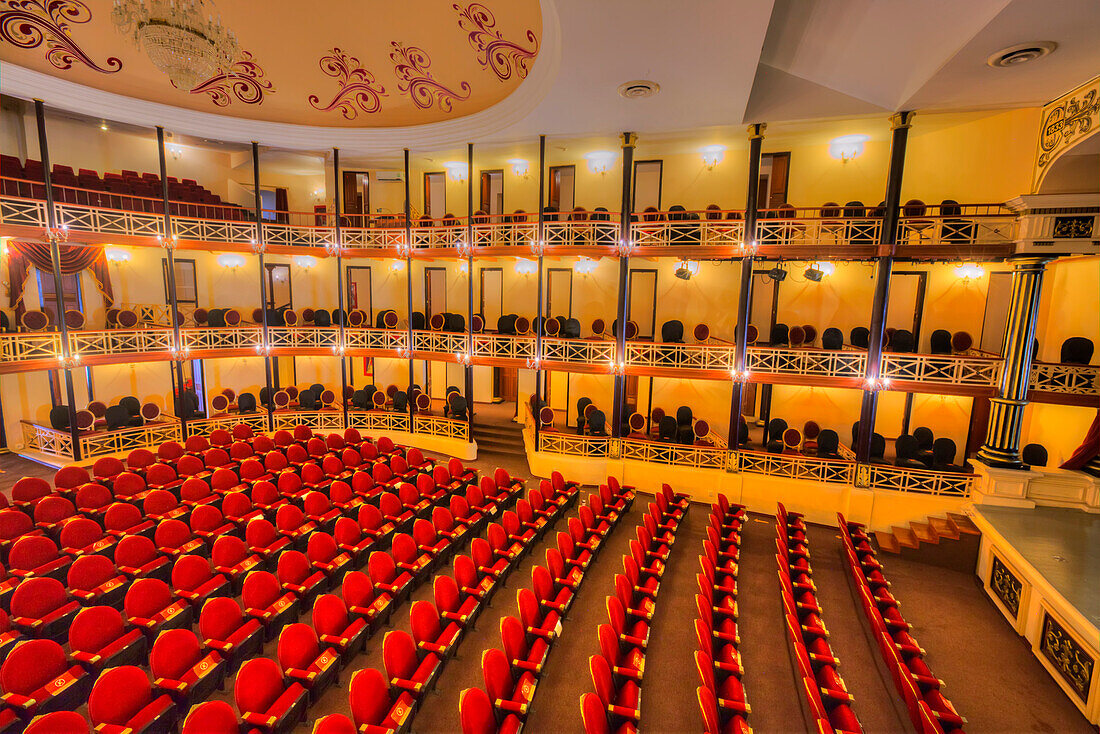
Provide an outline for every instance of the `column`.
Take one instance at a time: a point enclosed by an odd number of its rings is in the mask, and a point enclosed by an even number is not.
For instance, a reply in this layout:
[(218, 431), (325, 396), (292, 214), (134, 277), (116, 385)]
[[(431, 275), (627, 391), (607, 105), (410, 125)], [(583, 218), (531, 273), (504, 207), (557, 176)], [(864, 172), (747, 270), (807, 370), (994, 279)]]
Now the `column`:
[(172, 368), (176, 384), (176, 401), (175, 412), (181, 424), (181, 436), (185, 441), (188, 437), (187, 423), (190, 417), (189, 408), (183, 394), (184, 389), (184, 378), (181, 360), (185, 357), (187, 351), (182, 343), (181, 334), (181, 315), (178, 309), (177, 298), (177, 288), (174, 267), (174, 249), (176, 241), (172, 234), (170, 202), (167, 176), (164, 128), (157, 125), (157, 132), (163, 215), (164, 236), (162, 240), (165, 247), (167, 266), (167, 282), (173, 332)]
[(892, 137), (891, 144), (891, 155), (885, 200), (885, 208), (882, 216), (875, 276), (875, 286), (865, 370), (865, 386), (862, 398), (861, 411), (855, 449), (858, 462), (868, 462), (877, 408), (878, 390), (885, 388), (880, 375), (886, 313), (888, 305), (890, 280), (900, 212), (900, 195), (908, 133), (914, 112), (903, 111), (891, 116)]
[(614, 394), (611, 436), (616, 439), (621, 437), (622, 416), (625, 403), (625, 381), (622, 369), (626, 360), (625, 336), (629, 310), (629, 257), (631, 237), (630, 230), (632, 216), (631, 185), (633, 169), (633, 156), (637, 138), (636, 133), (626, 132), (622, 134), (622, 194), (620, 211), (619, 272), (617, 316), (617, 325), (615, 360)]
[[(542, 252), (545, 241), (544, 227), (545, 223), (545, 184), (546, 180), (545, 151), (546, 135), (540, 135), (539, 144), (539, 185), (537, 217), (536, 245), (538, 253), (538, 322), (541, 328), (543, 289), (543, 259)], [(538, 328), (536, 332), (535, 353), (533, 364), (535, 371), (535, 399), (533, 409), (535, 445), (535, 450), (538, 450), (541, 423), (540, 416), (542, 401), (542, 383), (544, 374), (541, 367), (542, 347), (542, 329)], [(517, 405), (517, 412), (522, 408)]]
[(253, 250), (258, 253), (262, 319), (262, 344), (260, 352), (265, 362), (266, 385), (269, 398), (266, 405), (268, 430), (274, 430), (273, 409), (273, 384), (267, 306), (267, 276), (265, 268), (264, 253), (265, 247), (263, 233), (262, 203), (260, 186), (258, 142), (252, 141), (252, 153), (254, 188), (254, 213), (256, 224), (256, 238)]
[(976, 458), (988, 466), (1015, 469), (1025, 468), (1020, 456), (1022, 416), (1027, 401), (1034, 347), (1034, 336), (1043, 277), (1047, 258), (1024, 258), (1012, 261), (1014, 266), (1012, 295), (1002, 350), (1003, 363), (998, 386), (998, 397), (990, 399), (990, 417), (985, 441)]
[(470, 142), (467, 148), (467, 229), (466, 246), (468, 298), (467, 331), (464, 371), (465, 385), (465, 392), (467, 404), (467, 421), (472, 431), (473, 417), (474, 413), (473, 404), (473, 370), (472, 365), (473, 343), (473, 282), (474, 274), (473, 269), (472, 248), (474, 243), (473, 222), (474, 209), (473, 204), (473, 157), (474, 146)]
[(734, 338), (734, 364), (731, 375), (733, 382), (728, 433), (728, 447), (735, 451), (740, 444), (739, 428), (742, 409), (744, 384), (750, 376), (747, 367), (747, 330), (751, 316), (753, 273), (758, 203), (758, 184), (763, 134), (767, 124), (758, 123), (748, 126), (749, 146), (747, 195), (744, 219), (738, 312)]
[[(411, 215), (410, 182), (410, 156), (409, 149), (405, 148), (403, 152), (405, 193), (404, 210), (406, 240), (405, 245), (407, 308), (407, 318), (408, 390), (411, 396), (412, 387), (415, 383), (414, 365), (412, 355), (413, 334), (412, 329), (413, 297), (412, 298), (411, 253), (412, 232)], [(413, 433), (416, 410), (415, 401), (409, 397), (409, 432)]]
[(338, 327), (338, 344), (335, 351), (340, 360), (341, 376), (341, 390), (338, 398), (342, 407), (343, 426), (347, 428), (349, 424), (347, 389), (348, 383), (347, 358), (345, 354), (346, 350), (346, 328), (347, 316), (345, 311), (342, 252), (341, 207), (341, 183), (339, 159), (339, 149), (334, 147), (333, 152), (334, 184), (334, 227), (337, 275), (338, 309), (340, 316)]

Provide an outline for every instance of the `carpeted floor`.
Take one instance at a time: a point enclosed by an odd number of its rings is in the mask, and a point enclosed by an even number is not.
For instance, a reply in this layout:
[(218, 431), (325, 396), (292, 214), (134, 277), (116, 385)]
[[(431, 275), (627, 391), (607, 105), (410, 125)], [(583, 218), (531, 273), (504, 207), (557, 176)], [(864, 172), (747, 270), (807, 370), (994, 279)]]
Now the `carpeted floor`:
[[(1096, 734), (988, 600), (972, 574), (944, 570), (886, 554), (886, 572), (932, 668), (947, 684), (946, 693), (969, 720), (968, 732), (1008, 733), (1041, 732)], [(785, 639), (776, 573), (773, 516), (751, 515), (743, 533), (739, 580), (739, 604), (746, 691), (753, 710), (751, 721), (755, 732), (806, 732)], [(693, 660), (696, 575), (708, 508), (694, 504), (678, 534), (662, 587), (653, 624), (642, 699), (642, 730), (653, 732), (698, 732), (701, 726), (694, 693), (698, 683)], [(526, 727), (532, 732), (581, 732), (578, 697), (590, 688), (586, 659), (598, 651), (596, 626), (606, 620), (605, 599), (649, 498), (640, 494), (631, 513), (619, 524), (591, 569), (548, 661)], [(826, 622), (858, 714), (868, 732), (913, 732), (910, 723), (894, 704), (893, 686), (881, 668), (842, 565), (841, 544), (835, 529), (814, 526), (810, 530), (811, 552)], [(542, 561), (554, 535), (551, 531), (499, 591), (442, 673), (435, 692), (427, 697), (413, 724), (416, 732), (459, 732), (458, 699), (463, 688), (483, 685), (480, 666), (481, 650), (498, 645), (500, 617), (516, 614), (515, 590), (529, 583), (531, 566)], [(298, 729), (307, 733), (316, 719), (333, 712), (350, 713), (347, 697), (348, 670), (309, 711), (309, 721)], [(0, 456), (0, 491), (7, 494), (17, 478), (26, 474), (50, 477), (54, 471), (12, 455)], [(487, 454), (470, 464), (486, 472), (502, 465), (514, 476), (532, 479), (523, 457)], [(354, 661), (352, 669), (381, 665), (381, 634), (368, 642), (368, 650)], [(393, 627), (408, 630), (408, 603), (394, 613)], [(413, 599), (431, 599), (431, 585), (425, 584), (413, 594)], [(232, 679), (218, 697), (232, 702)], [(274, 642), (264, 652), (274, 657)]]

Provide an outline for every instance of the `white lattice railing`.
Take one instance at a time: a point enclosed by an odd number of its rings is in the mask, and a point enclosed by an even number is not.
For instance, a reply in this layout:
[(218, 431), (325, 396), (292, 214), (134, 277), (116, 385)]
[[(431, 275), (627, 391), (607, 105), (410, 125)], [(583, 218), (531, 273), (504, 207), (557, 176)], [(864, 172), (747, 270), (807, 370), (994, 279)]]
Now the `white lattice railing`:
[(517, 247), (529, 247), (534, 243), (537, 236), (537, 223), (492, 223), (490, 224), (474, 224), (473, 229), (474, 247), (510, 246)]
[(277, 349), (335, 349), (339, 344), (339, 327), (316, 327), (308, 328), (286, 327), (268, 327), (268, 340), (271, 347)]
[(353, 227), (341, 227), (341, 234), (342, 245), (347, 248), (368, 249), (387, 249), (404, 248), (406, 241), (406, 233), (404, 227), (369, 227), (365, 228)]
[(536, 337), (532, 336), (522, 336), (499, 334), (475, 333), (473, 337), (473, 357), (483, 359), (503, 359), (526, 360), (535, 358)]
[(466, 244), (466, 229), (465, 225), (413, 227), (411, 231), (412, 235), (412, 249), (437, 248), (457, 248)]
[(45, 359), (57, 359), (61, 350), (60, 334), (53, 333), (0, 334), (0, 362), (6, 363)]
[(264, 222), (263, 227), (264, 245), (269, 246), (288, 246), (325, 247), (333, 245), (335, 241), (335, 231), (333, 227), (323, 226), (310, 226), (270, 223)]
[(248, 245), (255, 242), (256, 234), (256, 227), (254, 223), (219, 219), (209, 219), (177, 216), (173, 215), (171, 221), (173, 236), (180, 240)]
[(802, 217), (800, 218), (762, 218), (757, 221), (757, 245), (763, 247), (830, 246), (853, 245), (877, 245), (881, 228), (881, 219), (849, 218), (832, 218)]
[(255, 433), (263, 433), (269, 431), (266, 412), (258, 412), (244, 415), (236, 414), (229, 414), (199, 419), (192, 419), (187, 422), (187, 437), (198, 435), (208, 436), (213, 430), (220, 429), (232, 431), (233, 427), (242, 424), (250, 426)]
[(189, 328), (180, 330), (182, 344), (185, 349), (192, 352), (201, 351), (254, 349), (262, 344), (262, 327), (224, 327), (220, 328)]
[(576, 456), (595, 457), (614, 457), (618, 455), (619, 441), (608, 437), (592, 436), (586, 436), (554, 431), (539, 431), (538, 450), (550, 453)]
[(337, 409), (309, 411), (276, 411), (272, 414), (273, 424), (273, 430), (289, 430), (298, 425), (305, 425), (316, 431), (341, 431), (345, 428), (342, 411)]
[(748, 347), (746, 368), (752, 373), (781, 374), (801, 374), (830, 377), (850, 377), (863, 378), (865, 371), (866, 353), (861, 351), (822, 350), (814, 349), (795, 349), (772, 347)]
[(861, 464), (858, 469), (860, 482), (873, 489), (961, 497), (969, 497), (978, 479), (978, 475), (905, 468), (873, 464), (865, 465)]
[(163, 236), (163, 215), (149, 212), (141, 212), (93, 207), (67, 203), (55, 202), (58, 226), (65, 227), (74, 232), (150, 237)]
[(855, 479), (855, 462), (825, 459), (798, 455), (755, 451), (737, 451), (735, 462), (737, 469), (742, 472), (831, 483), (852, 484)]
[(467, 336), (464, 332), (417, 331), (412, 332), (413, 341), (412, 351), (422, 353), (432, 353), (453, 355), (466, 352), (467, 348)]
[(68, 431), (61, 431), (24, 420), (21, 422), (24, 446), (25, 450), (37, 452), (72, 461), (73, 457), (72, 436)]
[(1012, 245), (1017, 238), (1017, 218), (1011, 213), (994, 214), (970, 216), (902, 217), (898, 223), (897, 242), (899, 248), (936, 246), (940, 245), (962, 247), (973, 245)]
[(418, 414), (413, 417), (413, 432), (422, 435), (428, 435), (456, 439), (466, 442), (470, 442), (470, 435), (469, 422), (431, 415)]
[(1034, 390), (1046, 392), (1083, 395), (1100, 395), (1100, 366), (1035, 362), (1032, 366), (1030, 387)]
[(632, 222), (631, 227), (632, 244), (639, 247), (674, 246), (693, 246), (712, 247), (717, 246), (738, 247), (742, 244), (744, 236), (744, 222), (740, 220), (703, 220), (697, 221), (680, 221)]
[[(137, 448), (156, 446), (166, 441), (181, 441), (181, 425), (174, 416), (162, 414), (159, 421), (140, 426), (108, 431), (96, 431), (83, 434), (79, 437), (82, 459), (129, 451)], [(66, 430), (59, 430), (21, 420), (24, 445), (24, 450), (38, 452), (70, 461), (74, 459), (71, 433)]]
[(44, 229), (47, 225), (46, 209), (44, 200), (30, 199), (4, 196), (0, 200), (0, 224), (11, 226), (24, 226)]
[(881, 377), (894, 380), (962, 385), (995, 386), (998, 380), (1002, 361), (996, 358), (972, 357), (952, 355), (936, 355), (893, 353), (885, 353), (882, 358)]
[(92, 356), (129, 355), (172, 351), (173, 333), (170, 329), (127, 329), (90, 331), (69, 331), (70, 353), (84, 357)]
[(401, 351), (408, 348), (408, 332), (404, 330), (363, 328), (346, 328), (345, 333), (345, 345), (348, 350), (393, 351)]
[(726, 469), (729, 455), (728, 451), (723, 448), (676, 444), (637, 439), (621, 439), (620, 459), (672, 465), (711, 469)]
[(543, 338), (542, 343), (542, 361), (546, 362), (597, 365), (609, 365), (614, 362), (615, 350), (615, 343), (611, 341), (599, 340), (548, 338)]
[(730, 344), (673, 344), (642, 342), (626, 342), (627, 364), (632, 367), (659, 368), (674, 368), (730, 371), (734, 365), (734, 346)]
[(358, 410), (349, 412), (349, 427), (370, 432), (410, 432), (410, 417), (408, 413), (379, 410), (369, 410), (365, 411)]
[(611, 221), (585, 221), (544, 222), (545, 245), (552, 247), (572, 246), (581, 247), (589, 247), (596, 246), (613, 247), (619, 242), (619, 223)]

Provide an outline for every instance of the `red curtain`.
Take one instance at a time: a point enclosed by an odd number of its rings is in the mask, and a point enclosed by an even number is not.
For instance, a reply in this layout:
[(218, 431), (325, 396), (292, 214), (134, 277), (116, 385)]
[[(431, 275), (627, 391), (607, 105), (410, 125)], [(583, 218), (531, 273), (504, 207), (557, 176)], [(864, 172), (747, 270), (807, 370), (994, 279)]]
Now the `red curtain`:
[(1060, 468), (1077, 470), (1082, 468), (1091, 460), (1100, 454), (1100, 412), (1099, 410), (1082, 443), (1070, 458), (1063, 463)]
[[(32, 266), (52, 274), (53, 268), (50, 246), (44, 243), (17, 241), (10, 241), (9, 246), (8, 271), (10, 286), (10, 305), (15, 308), (15, 317), (18, 324), (26, 308), (23, 299), (25, 292), (25, 281)], [(107, 306), (113, 305), (114, 299), (108, 268), (103, 248), (77, 245), (59, 245), (60, 266), (62, 274), (75, 273), (85, 269), (91, 270), (95, 283), (105, 299)]]

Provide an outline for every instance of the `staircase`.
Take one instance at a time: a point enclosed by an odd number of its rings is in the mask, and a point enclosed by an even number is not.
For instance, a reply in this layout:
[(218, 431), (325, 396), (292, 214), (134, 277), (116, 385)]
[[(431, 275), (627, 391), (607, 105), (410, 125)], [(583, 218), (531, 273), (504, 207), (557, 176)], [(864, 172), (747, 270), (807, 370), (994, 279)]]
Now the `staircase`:
[(478, 446), (479, 456), (485, 453), (502, 454), (520, 457), (526, 457), (521, 425), (512, 422), (487, 424), (475, 422), (473, 428), (473, 436)]
[(910, 522), (908, 526), (893, 526), (889, 532), (875, 531), (875, 539), (880, 551), (897, 554), (907, 559), (942, 567), (972, 573), (976, 565), (980, 541), (980, 531), (966, 515), (948, 512), (946, 517), (928, 517), (925, 522)]

